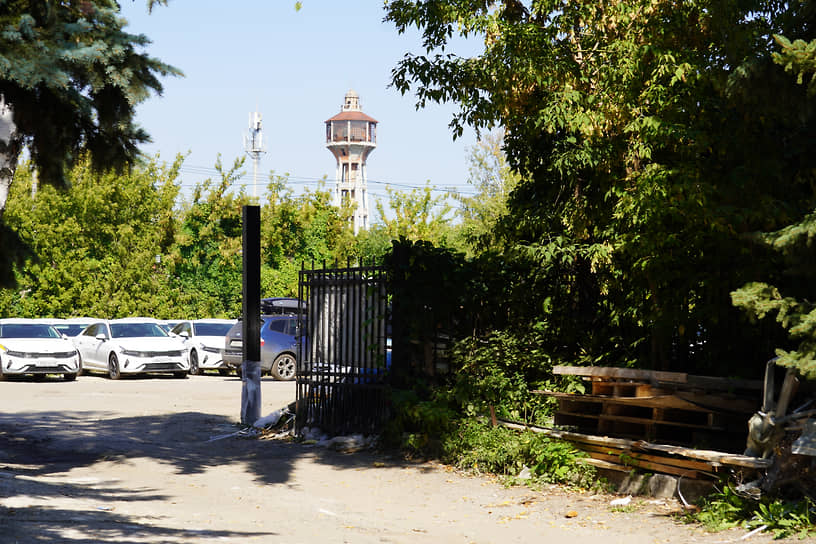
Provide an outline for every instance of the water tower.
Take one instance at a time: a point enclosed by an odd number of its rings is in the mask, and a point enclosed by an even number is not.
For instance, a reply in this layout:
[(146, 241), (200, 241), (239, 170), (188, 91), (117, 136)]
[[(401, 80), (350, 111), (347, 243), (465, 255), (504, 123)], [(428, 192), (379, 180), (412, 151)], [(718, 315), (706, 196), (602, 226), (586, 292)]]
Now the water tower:
[(368, 201), (366, 160), (376, 146), (376, 120), (362, 112), (358, 94), (354, 91), (349, 89), (340, 112), (326, 121), (326, 146), (336, 158), (336, 184), (334, 194), (334, 205), (339, 207), (344, 202), (350, 203), (354, 207), (352, 220), (355, 234), (361, 229), (367, 229), (369, 225), (369, 206)]

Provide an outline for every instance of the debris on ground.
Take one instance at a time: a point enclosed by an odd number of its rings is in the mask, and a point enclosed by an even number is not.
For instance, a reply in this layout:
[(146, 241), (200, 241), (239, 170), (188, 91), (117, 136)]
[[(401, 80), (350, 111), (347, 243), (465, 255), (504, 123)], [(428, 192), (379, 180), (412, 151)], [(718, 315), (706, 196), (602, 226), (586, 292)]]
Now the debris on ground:
[(616, 499), (615, 499), (609, 502), (610, 506), (624, 506), (629, 505), (632, 499), (632, 495), (628, 495), (628, 496)]
[(301, 429), (302, 444), (314, 445), (342, 452), (349, 453), (369, 449), (375, 446), (378, 440), (376, 435), (367, 436), (360, 434), (330, 437), (318, 428), (307, 428)]

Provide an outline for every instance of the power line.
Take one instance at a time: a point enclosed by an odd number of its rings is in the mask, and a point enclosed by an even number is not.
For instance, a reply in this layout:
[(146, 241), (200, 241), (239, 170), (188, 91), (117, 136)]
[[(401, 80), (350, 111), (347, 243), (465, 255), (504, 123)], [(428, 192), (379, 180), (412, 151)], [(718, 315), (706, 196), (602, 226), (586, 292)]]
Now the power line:
[[(284, 174), (280, 176), (285, 179), (287, 183), (295, 186), (327, 184), (333, 183), (324, 177), (309, 177)], [(216, 168), (191, 165), (182, 165), (178, 171), (183, 174), (198, 175), (217, 178), (220, 174)], [(414, 182), (399, 182), (374, 179), (368, 179), (368, 185), (384, 186), (407, 189), (423, 189), (428, 185)], [(463, 187), (455, 187), (439, 188), (435, 186), (430, 186), (433, 193), (448, 193), (465, 196), (474, 196), (479, 193), (475, 189)], [(255, 183), (253, 177), (246, 173), (242, 173), (235, 179), (235, 183), (252, 187), (263, 186), (267, 184)], [(193, 183), (182, 183), (181, 187), (194, 187), (199, 182)], [(378, 191), (369, 187), (371, 193), (385, 195), (388, 193)]]

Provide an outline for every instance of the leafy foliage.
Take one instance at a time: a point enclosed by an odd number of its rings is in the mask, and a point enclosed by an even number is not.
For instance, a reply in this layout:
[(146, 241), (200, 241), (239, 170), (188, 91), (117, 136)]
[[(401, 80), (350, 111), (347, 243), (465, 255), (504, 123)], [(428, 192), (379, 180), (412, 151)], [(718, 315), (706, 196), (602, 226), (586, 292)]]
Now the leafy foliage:
[[(414, 189), (409, 193), (404, 193), (387, 186), (386, 190), (389, 198), (389, 208), (378, 198), (376, 208), (381, 218), (384, 231), (387, 237), (393, 240), (403, 238), (413, 241), (425, 241), (440, 245), (445, 245), (448, 238), (451, 207), (445, 200), (445, 196), (433, 197), (431, 185), (427, 184), (423, 189)], [(388, 208), (395, 215), (390, 218)]]
[(538, 482), (570, 484), (586, 488), (597, 487), (598, 483), (594, 468), (577, 462), (583, 455), (570, 444), (562, 441), (553, 440), (533, 432), (519, 432), (500, 427), (491, 427), (485, 423), (471, 420), (461, 422), (458, 428), (445, 439), (444, 446), (445, 452), (444, 459), (459, 467), (513, 477), (518, 476), (524, 467), (528, 467), (534, 480)]
[[(4, 227), (0, 234), (6, 266), (0, 268), (14, 288), (0, 289), (0, 316), (32, 317), (89, 315), (103, 317), (146, 315), (162, 318), (235, 316), (240, 315), (242, 286), (242, 206), (252, 201), (237, 184), (243, 164), (242, 158), (224, 166), (219, 156), (215, 165), (218, 177), (201, 182), (183, 199), (177, 177), (184, 158), (179, 155), (170, 166), (154, 159), (134, 164), (126, 174), (95, 172), (88, 157), (78, 162), (69, 173), (70, 187), (60, 191), (48, 185), (33, 193), (34, 164), (26, 163), (17, 171)], [(267, 199), (262, 206), (262, 291), (265, 296), (296, 296), (300, 267), (337, 262), (382, 260), (392, 245), (382, 225), (355, 236), (348, 220), (351, 210), (332, 207), (329, 192), (321, 188), (296, 194), (288, 187), (288, 177), (271, 174)], [(9, 245), (21, 249), (11, 253)]]
[(785, 70), (791, 72), (797, 76), (797, 83), (803, 84), (807, 75), (811, 76), (807, 87), (812, 96), (816, 91), (816, 39), (806, 43), (803, 39), (797, 39), (792, 42), (783, 36), (777, 36), (773, 37), (782, 50), (773, 53), (773, 58), (776, 63), (784, 66)]
[(62, 191), (50, 186), (40, 187), (35, 196), (31, 192), (31, 171), (25, 166), (14, 189), (6, 215), (7, 224), (17, 233), (33, 254), (17, 272), (17, 289), (8, 296), (6, 308), (0, 308), (1, 315), (27, 317), (91, 315), (105, 318), (139, 314), (162, 316), (172, 298), (156, 257), (167, 254), (173, 241), (175, 224), (173, 207), (179, 188), (176, 179), (180, 160), (168, 167), (150, 163), (127, 176), (120, 176), (112, 172), (99, 176), (92, 170), (88, 160), (83, 160), (71, 171), (71, 190)]
[[(32, 159), (37, 165), (40, 182), (65, 185), (65, 170), (85, 152), (96, 170), (106, 170), (131, 164), (138, 156), (137, 144), (148, 140), (147, 134), (133, 122), (135, 107), (152, 93), (163, 90), (158, 76), (181, 75), (180, 71), (141, 52), (150, 42), (145, 36), (130, 34), (124, 30), (125, 21), (121, 16), (118, 2), (111, 0), (89, 0), (81, 2), (63, 2), (15, 0), (2, 2), (3, 8), (0, 12), (0, 104), (9, 108), (13, 117), (9, 139), (0, 151), (8, 160), (9, 168), (2, 173), (2, 181), (7, 187), (13, 177), (17, 154), (23, 145), (28, 146)], [(0, 218), (5, 207), (5, 192), (0, 203)]]
[[(729, 293), (750, 279), (774, 276), (779, 259), (749, 242), (748, 232), (780, 228), (813, 208), (814, 155), (807, 143), (813, 139), (815, 111), (804, 90), (771, 61), (772, 34), (809, 36), (813, 5), (754, 1), (744, 3), (638, 1), (582, 3), (505, 1), (496, 5), (473, 1), (396, 1), (388, 3), (386, 17), (401, 32), (415, 25), (422, 33), (425, 55), (408, 54), (393, 71), (393, 84), (403, 92), (415, 92), (418, 104), (450, 101), (460, 106), (450, 125), (458, 135), (466, 124), (481, 131), (497, 125), (507, 130), (504, 148), (511, 165), (521, 176), (498, 232), (506, 257), (524, 275), (515, 282), (533, 308), (549, 308), (535, 321), (548, 321), (562, 356), (595, 364), (632, 365), (715, 374), (758, 373), (761, 365), (745, 366), (744, 360), (764, 360), (781, 338), (770, 326), (756, 330), (731, 306)], [(477, 57), (463, 58), (447, 51), (454, 34), (484, 39), (484, 51)]]
[(167, 273), (176, 285), (178, 292), (183, 293), (183, 305), (186, 310), (180, 315), (205, 316), (238, 316), (241, 312), (242, 258), (242, 206), (249, 203), (248, 197), (240, 190), (236, 195), (231, 191), (236, 179), (240, 176), (244, 158), (236, 159), (229, 169), (225, 169), (219, 157), (214, 166), (221, 179), (215, 184), (209, 179), (197, 185), (192, 193), (192, 200), (182, 220), (166, 265)]
[[(735, 306), (742, 308), (754, 319), (761, 320), (769, 314), (776, 314), (776, 321), (790, 334), (790, 347), (783, 344), (777, 348), (778, 364), (798, 369), (801, 374), (812, 379), (816, 379), (816, 307), (809, 287), (816, 279), (816, 259), (814, 255), (814, 241), (816, 237), (816, 213), (811, 212), (802, 219), (775, 232), (755, 235), (754, 239), (761, 245), (771, 248), (783, 256), (783, 273), (776, 276), (771, 284), (764, 282), (750, 282), (733, 292), (732, 297)], [(797, 76), (797, 83), (802, 84), (806, 74), (812, 75), (808, 86), (811, 96), (816, 88), (816, 40), (807, 43), (802, 40), (791, 42), (783, 36), (774, 36), (781, 49), (773, 54), (774, 61)]]
[(552, 365), (546, 347), (541, 344), (541, 337), (533, 333), (522, 336), (504, 331), (497, 331), (482, 338), (467, 338), (456, 344), (451, 350), (452, 382), (449, 393), (457, 402), (463, 414), (473, 416), (489, 413), (491, 406), (498, 417), (532, 423), (542, 423), (551, 413), (544, 397), (529, 393), (551, 378)]
[(509, 195), (519, 182), (519, 175), (512, 170), (501, 147), (504, 137), (503, 132), (495, 131), (482, 137), (472, 149), (470, 155), (469, 182), (477, 192), (474, 196), (454, 195), (461, 208), (459, 214), (461, 221), (459, 229), (470, 249), (470, 254), (478, 254), (497, 246), (496, 228), (500, 220), (507, 212), (507, 203)]
[(691, 518), (695, 521), (700, 522), (710, 530), (716, 531), (739, 526), (749, 529), (760, 529), (770, 532), (777, 538), (797, 537), (803, 539), (816, 536), (814, 525), (816, 518), (816, 504), (808, 498), (798, 501), (787, 501), (780, 499), (767, 499), (757, 501), (741, 497), (731, 485), (725, 485), (722, 490), (702, 498), (700, 502), (701, 510)]

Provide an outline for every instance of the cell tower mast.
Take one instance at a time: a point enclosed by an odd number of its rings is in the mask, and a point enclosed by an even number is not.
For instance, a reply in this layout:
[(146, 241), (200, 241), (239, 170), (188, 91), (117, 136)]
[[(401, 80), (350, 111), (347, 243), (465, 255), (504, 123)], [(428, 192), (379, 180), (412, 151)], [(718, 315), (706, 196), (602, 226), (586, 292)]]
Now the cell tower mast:
[(258, 175), (258, 168), (261, 155), (266, 153), (263, 143), (262, 130), (262, 115), (257, 111), (249, 114), (249, 130), (248, 134), (244, 136), (244, 147), (246, 152), (251, 158), (253, 162), (253, 187), (252, 196), (257, 197)]

